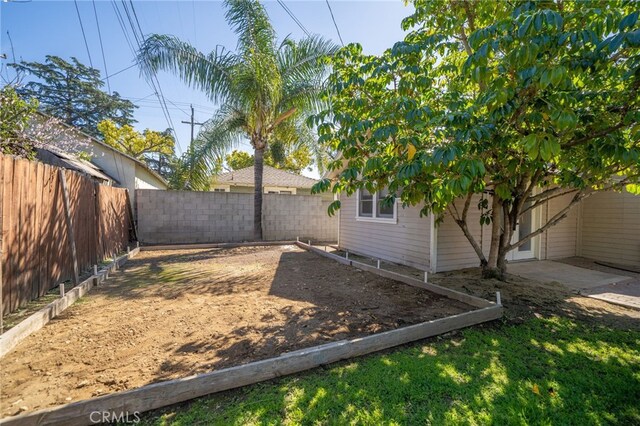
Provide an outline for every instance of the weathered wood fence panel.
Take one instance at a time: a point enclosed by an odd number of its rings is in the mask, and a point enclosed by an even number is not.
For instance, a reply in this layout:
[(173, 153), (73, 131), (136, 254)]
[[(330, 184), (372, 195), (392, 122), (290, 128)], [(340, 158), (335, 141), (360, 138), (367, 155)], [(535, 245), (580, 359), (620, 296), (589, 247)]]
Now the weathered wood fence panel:
[[(11, 313), (28, 302), (40, 297), (64, 280), (75, 280), (74, 261), (80, 273), (90, 268), (99, 261), (112, 256), (126, 247), (132, 222), (126, 206), (127, 198), (126, 190), (97, 184), (89, 178), (71, 171), (61, 169), (41, 163), (0, 155), (0, 264), (2, 314)], [(68, 217), (64, 199), (65, 186), (69, 205)], [(72, 242), (75, 247), (75, 257), (72, 250)]]

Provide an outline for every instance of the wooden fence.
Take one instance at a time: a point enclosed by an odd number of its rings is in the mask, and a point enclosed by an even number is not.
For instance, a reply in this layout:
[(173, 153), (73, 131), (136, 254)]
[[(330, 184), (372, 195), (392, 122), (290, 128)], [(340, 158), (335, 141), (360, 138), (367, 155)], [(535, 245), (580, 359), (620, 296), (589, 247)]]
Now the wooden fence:
[(132, 222), (128, 205), (128, 194), (126, 190), (102, 185), (78, 173), (37, 162), (0, 155), (0, 221), (1, 225), (0, 244), (0, 266), (2, 313), (6, 314), (45, 294), (60, 283), (68, 280), (77, 283), (80, 275), (94, 265), (124, 249), (128, 242)]

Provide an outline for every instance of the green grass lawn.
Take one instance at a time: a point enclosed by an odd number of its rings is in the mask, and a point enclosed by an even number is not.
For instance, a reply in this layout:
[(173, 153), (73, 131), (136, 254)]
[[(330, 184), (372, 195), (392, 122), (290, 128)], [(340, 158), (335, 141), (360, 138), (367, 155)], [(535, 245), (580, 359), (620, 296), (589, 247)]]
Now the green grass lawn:
[(535, 424), (572, 425), (605, 424), (640, 424), (640, 332), (585, 325), (565, 318), (530, 319), (522, 324), (464, 330), (456, 336), (414, 345), (384, 354), (365, 357), (308, 373), (197, 400), (193, 403), (144, 418), (144, 424), (167, 425), (219, 424), (224, 425), (268, 424), (473, 424)]

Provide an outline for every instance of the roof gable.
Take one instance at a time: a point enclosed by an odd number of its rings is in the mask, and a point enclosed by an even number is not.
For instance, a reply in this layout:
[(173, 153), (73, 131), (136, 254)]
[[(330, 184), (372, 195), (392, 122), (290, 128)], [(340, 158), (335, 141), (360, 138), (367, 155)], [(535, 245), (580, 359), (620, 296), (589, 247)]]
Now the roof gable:
[[(311, 188), (317, 181), (314, 179), (310, 178), (290, 172), (274, 168), (270, 166), (264, 165), (263, 174), (263, 186), (273, 186), (299, 188)], [(215, 183), (220, 184), (244, 186), (254, 186), (254, 166), (245, 168), (221, 174), (215, 177)]]

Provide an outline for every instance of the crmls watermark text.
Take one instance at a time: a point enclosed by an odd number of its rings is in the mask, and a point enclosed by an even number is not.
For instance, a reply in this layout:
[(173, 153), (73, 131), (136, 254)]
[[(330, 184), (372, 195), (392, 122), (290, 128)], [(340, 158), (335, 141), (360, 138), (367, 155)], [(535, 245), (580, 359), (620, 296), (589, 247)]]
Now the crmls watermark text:
[(126, 411), (117, 412), (113, 411), (94, 411), (90, 413), (89, 419), (91, 423), (136, 423), (140, 422), (140, 413), (137, 411), (131, 413)]

